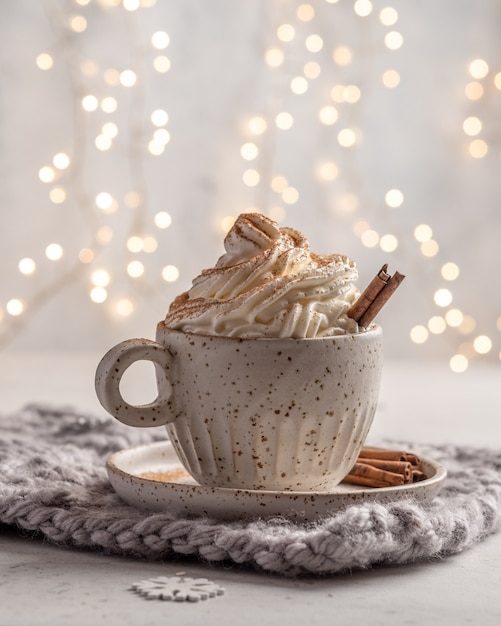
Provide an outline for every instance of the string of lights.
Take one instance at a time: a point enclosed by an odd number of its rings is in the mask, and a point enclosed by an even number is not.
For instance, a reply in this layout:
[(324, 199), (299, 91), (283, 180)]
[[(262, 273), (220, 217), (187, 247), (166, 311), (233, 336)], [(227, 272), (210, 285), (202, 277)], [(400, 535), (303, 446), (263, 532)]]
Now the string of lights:
[[(424, 344), (434, 335), (439, 335), (448, 331), (455, 333), (461, 338), (449, 360), (451, 370), (458, 373), (467, 370), (470, 359), (489, 353), (493, 346), (492, 338), (483, 334), (475, 335), (476, 322), (474, 316), (452, 306), (454, 298), (451, 285), (459, 277), (460, 269), (455, 261), (445, 261), (439, 267), (439, 280), (444, 286), (437, 287), (432, 294), (434, 304), (437, 310), (425, 323), (412, 326), (409, 330), (410, 340), (416, 344)], [(264, 59), (265, 65), (278, 71), (285, 65), (288, 51), (286, 46), (297, 40), (306, 49), (292, 56), (303, 60), (309, 52), (311, 58), (323, 49), (325, 42), (315, 30), (315, 8), (310, 4), (302, 3), (297, 6), (294, 22), (279, 24), (275, 32), (276, 40), (265, 50)], [(330, 86), (331, 103), (321, 105), (317, 113), (317, 121), (324, 127), (337, 127), (337, 143), (341, 150), (352, 149), (363, 140), (361, 130), (344, 122), (345, 110), (339, 105), (346, 104), (354, 106), (363, 98), (359, 84), (342, 84), (336, 82)], [(299, 192), (283, 174), (261, 173), (255, 166), (244, 169), (242, 177), (244, 185), (255, 188), (263, 181), (278, 198), (278, 202), (264, 210), (272, 219), (282, 222), (287, 221), (287, 209), (299, 201)], [(353, 232), (367, 249), (377, 247), (389, 255), (399, 248), (399, 238), (396, 234), (379, 232), (363, 217), (355, 217), (361, 206), (356, 193), (346, 193), (339, 199), (337, 208), (354, 214)], [(294, 116), (288, 110), (276, 110), (274, 116), (256, 116), (250, 118), (247, 128), (253, 139), (244, 141), (241, 147), (241, 156), (245, 163), (254, 162), (259, 154), (258, 139), (270, 130), (288, 131), (294, 124)], [(377, 13), (371, 0), (357, 0), (353, 5), (354, 13), (360, 18), (376, 17), (388, 30), (383, 34), (383, 44), (388, 50), (398, 51), (404, 43), (404, 36), (397, 30), (398, 12), (395, 7), (385, 6)], [(431, 260), (439, 256), (440, 246), (429, 223), (418, 223), (413, 230), (413, 237), (423, 258)], [(291, 93), (299, 97), (307, 92), (311, 82), (318, 78), (325, 68), (316, 60), (306, 60), (301, 74), (290, 77), (289, 88)], [(468, 145), (469, 156), (481, 160), (487, 153), (489, 147), (485, 140), (477, 137), (483, 128), (479, 117), (471, 116), (463, 124), (464, 134), (473, 138)], [(486, 78), (489, 71), (488, 65), (484, 59), (475, 59), (469, 65), (469, 74), (473, 80), (465, 86), (465, 96), (471, 100), (479, 100), (486, 89), (479, 81)], [(325, 161), (317, 165), (314, 175), (319, 184), (335, 181), (341, 175), (349, 176), (336, 161)], [(344, 45), (337, 45), (332, 51), (332, 62), (339, 69), (349, 66), (357, 55), (357, 50)], [(384, 204), (389, 213), (404, 205), (404, 194), (397, 188), (386, 191)], [(400, 83), (400, 73), (391, 67), (382, 72), (381, 83), (384, 88), (397, 89)], [(313, 29), (305, 36), (297, 37), (297, 31), (308, 23)], [(224, 218), (223, 229), (227, 230), (232, 224), (234, 216)], [(493, 84), (501, 89), (501, 72), (494, 76)], [(314, 98), (312, 104), (317, 107), (318, 98)], [(501, 316), (496, 323), (501, 329)]]
[[(43, 4), (54, 33), (54, 49), (41, 50), (34, 60), (40, 72), (49, 75), (56, 65), (65, 63), (73, 97), (73, 143), (41, 162), (37, 175), (50, 202), (56, 206), (71, 205), (81, 216), (88, 232), (88, 243), (77, 250), (66, 247), (63, 241), (46, 240), (43, 258), (24, 256), (17, 264), (22, 296), (11, 293), (0, 307), (0, 345), (5, 345), (28, 325), (39, 308), (77, 280), (86, 288), (91, 306), (101, 306), (103, 314), (125, 318), (135, 315), (138, 299), (163, 297), (159, 276), (147, 271), (147, 258), (154, 258), (160, 248), (159, 240), (176, 218), (165, 210), (154, 210), (145, 173), (149, 159), (161, 157), (171, 146), (171, 133), (177, 132), (166, 107), (148, 110), (146, 95), (150, 74), (161, 79), (172, 71), (168, 51), (172, 35), (159, 27), (146, 40), (138, 26), (138, 13), (155, 8), (156, 0), (71, 0)], [(365, 46), (331, 37), (323, 19), (327, 9), (333, 14), (344, 0), (320, 0), (309, 2), (277, 3), (262, 57), (262, 71), (270, 74), (270, 94), (261, 111), (242, 111), (239, 150), (242, 196), (250, 199), (246, 210), (258, 210), (284, 224), (304, 199), (296, 170), (280, 157), (294, 139), (294, 130), (307, 122), (329, 145), (302, 175), (316, 186), (340, 187), (331, 210), (351, 219), (353, 234), (365, 248), (378, 249), (391, 257), (409, 237), (408, 216), (404, 233), (398, 217), (409, 202), (397, 185), (372, 202), (379, 207), (376, 221), (368, 216), (362, 198), (364, 190), (350, 157), (365, 141), (360, 112), (370, 86), (362, 69), (364, 54), (388, 54), (389, 64), (378, 76), (378, 89), (398, 90), (403, 76), (394, 59), (405, 44), (397, 7), (373, 0), (351, 1), (353, 26), (370, 34)], [(458, 262), (443, 257), (432, 224), (417, 222), (410, 228), (413, 245), (406, 252), (410, 258), (418, 257), (420, 266), (429, 263), (435, 275), (429, 294), (435, 312), (428, 319), (409, 328), (409, 341), (423, 345), (438, 335), (450, 334), (453, 348), (448, 365), (455, 372), (465, 372), (471, 360), (493, 353), (495, 340), (487, 333), (478, 333), (475, 315), (455, 307), (454, 286), (462, 271)], [(468, 65), (464, 95), (472, 110), (459, 131), (465, 142), (465, 159), (480, 161), (489, 153), (489, 139), (485, 136), (480, 105), (491, 92), (501, 92), (501, 72), (493, 72), (485, 59), (473, 58)], [(82, 55), (79, 37), (111, 10), (129, 34), (128, 62), (120, 67)], [(120, 154), (127, 162), (130, 190), (120, 198), (110, 185), (93, 194), (86, 180), (86, 158), (98, 159)], [(178, 265), (156, 263), (162, 282), (175, 283), (180, 276)], [(29, 279), (42, 273), (50, 266), (62, 268), (45, 282), (28, 284)], [(237, 215), (229, 214), (222, 217), (218, 237), (229, 229)], [(123, 272), (115, 271), (116, 258), (123, 258)], [(501, 316), (494, 323), (501, 332)], [(128, 117), (119, 114), (128, 109)]]

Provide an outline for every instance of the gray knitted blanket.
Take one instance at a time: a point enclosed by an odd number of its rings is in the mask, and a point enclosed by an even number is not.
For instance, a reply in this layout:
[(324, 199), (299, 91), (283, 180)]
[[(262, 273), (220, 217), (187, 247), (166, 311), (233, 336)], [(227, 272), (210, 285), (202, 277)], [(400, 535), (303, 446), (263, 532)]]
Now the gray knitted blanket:
[[(165, 429), (140, 430), (123, 426), (110, 418), (85, 415), (70, 409), (31, 405), (14, 415), (0, 417), (0, 523), (40, 534), (60, 546), (99, 550), (107, 553), (154, 560), (186, 555), (211, 563), (237, 563), (284, 575), (330, 574), (382, 564), (399, 564), (459, 553), (499, 529), (501, 516), (501, 451), (449, 446), (423, 448), (417, 451), (445, 464), (448, 476), (438, 497), (431, 503), (421, 504), (408, 500), (386, 504), (374, 503), (356, 504), (311, 524), (297, 524), (278, 518), (223, 522), (206, 518), (184, 519), (167, 512), (154, 514), (138, 510), (123, 503), (109, 485), (104, 461), (113, 451), (165, 438)], [(415, 448), (408, 443), (398, 442), (397, 447)]]

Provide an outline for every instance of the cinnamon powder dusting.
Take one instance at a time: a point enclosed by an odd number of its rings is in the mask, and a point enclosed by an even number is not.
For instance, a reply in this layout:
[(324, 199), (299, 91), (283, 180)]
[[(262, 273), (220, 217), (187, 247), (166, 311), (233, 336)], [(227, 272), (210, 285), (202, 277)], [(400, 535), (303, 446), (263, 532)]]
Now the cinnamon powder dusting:
[(179, 467), (171, 470), (151, 472), (145, 472), (141, 473), (141, 478), (155, 481), (164, 482), (170, 482), (170, 483), (191, 478), (190, 474), (183, 468)]

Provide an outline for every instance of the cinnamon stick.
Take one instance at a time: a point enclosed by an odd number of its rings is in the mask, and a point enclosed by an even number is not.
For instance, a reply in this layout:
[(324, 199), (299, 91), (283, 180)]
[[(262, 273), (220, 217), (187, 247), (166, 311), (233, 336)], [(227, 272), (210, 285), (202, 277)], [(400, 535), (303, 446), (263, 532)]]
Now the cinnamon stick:
[(362, 327), (366, 327), (370, 324), (404, 279), (405, 276), (396, 271), (391, 277), (387, 272), (387, 264), (385, 264), (357, 300), (348, 311), (347, 315), (356, 321)]
[(413, 482), (413, 467), (411, 463), (407, 461), (398, 461), (379, 459), (365, 459), (359, 457), (358, 461), (376, 468), (403, 475), (405, 485)]
[(370, 459), (388, 460), (408, 462), (414, 465), (418, 465), (420, 461), (416, 455), (400, 450), (392, 450), (380, 448), (368, 447), (363, 447), (359, 454), (359, 458)]
[(361, 327), (366, 327), (370, 324), (404, 279), (406, 277), (398, 272), (396, 272), (389, 280), (384, 288), (379, 293), (359, 320), (358, 322)]
[(413, 470), (412, 473), (412, 481), (413, 483), (421, 481), (426, 479), (426, 477), (425, 473), (420, 470)]
[(403, 475), (377, 468), (367, 464), (357, 462), (349, 473), (344, 479), (345, 482), (360, 485), (383, 488), (383, 487), (400, 486), (404, 484), (404, 477)]
[(364, 447), (360, 452), (355, 466), (343, 481), (353, 484), (377, 488), (410, 484), (426, 479), (426, 474), (422, 471), (420, 459), (417, 455), (400, 450), (392, 450), (380, 448)]
[(391, 275), (387, 273), (388, 266), (386, 263), (361, 294), (357, 300), (348, 311), (348, 316), (358, 322), (383, 288), (387, 285)]

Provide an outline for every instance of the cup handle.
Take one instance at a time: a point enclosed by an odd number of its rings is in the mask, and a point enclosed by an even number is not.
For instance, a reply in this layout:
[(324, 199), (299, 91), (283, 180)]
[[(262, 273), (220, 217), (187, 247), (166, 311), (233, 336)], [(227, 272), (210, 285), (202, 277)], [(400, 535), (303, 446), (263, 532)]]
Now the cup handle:
[[(172, 355), (167, 348), (156, 342), (146, 339), (128, 339), (118, 344), (109, 350), (101, 360), (96, 370), (95, 383), (96, 394), (103, 407), (114, 417), (126, 425), (138, 427), (147, 427), (164, 425), (174, 420), (175, 416), (167, 406), (172, 392), (168, 376)], [(143, 405), (131, 405), (124, 400), (120, 390), (120, 381), (125, 371), (134, 363), (140, 360), (146, 360), (158, 364), (157, 371), (164, 379), (159, 378), (159, 392), (157, 397), (153, 402)]]

